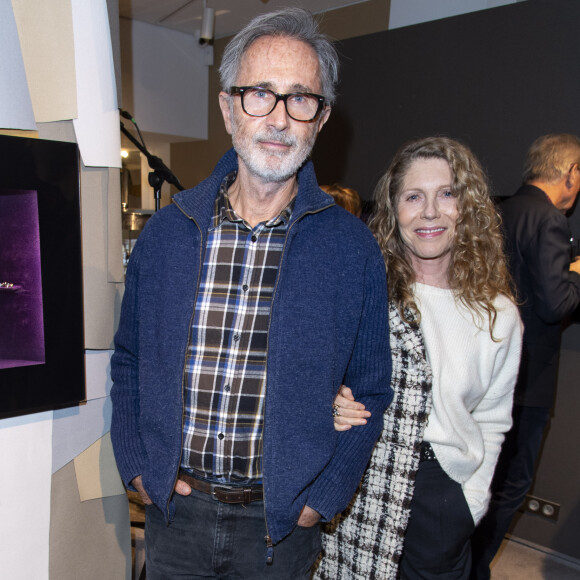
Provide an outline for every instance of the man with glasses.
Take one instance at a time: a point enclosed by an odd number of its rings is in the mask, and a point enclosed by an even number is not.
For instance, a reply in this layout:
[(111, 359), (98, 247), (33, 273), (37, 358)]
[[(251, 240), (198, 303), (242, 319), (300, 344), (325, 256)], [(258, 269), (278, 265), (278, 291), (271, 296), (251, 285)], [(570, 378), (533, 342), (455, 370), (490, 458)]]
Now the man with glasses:
[(580, 138), (569, 134), (551, 134), (537, 138), (528, 151), (524, 167), (523, 184), (513, 196), (501, 204), (510, 268), (516, 287), (524, 329), (522, 356), (514, 397), (513, 424), (505, 439), (491, 486), (492, 496), (488, 511), (473, 535), (473, 580), (486, 580), (490, 579), (490, 565), (533, 481), (535, 465), (550, 415), (556, 390), (562, 321), (574, 312), (580, 303), (580, 260), (571, 261), (570, 231), (565, 213), (572, 208), (580, 190)]
[[(382, 255), (366, 227), (319, 189), (309, 155), (317, 135), (327, 121), (334, 98), (338, 64), (337, 54), (307, 11), (289, 9), (256, 18), (228, 44), (220, 69), (223, 89), (218, 99), (234, 148), (221, 159), (210, 177), (193, 189), (176, 195), (173, 204), (152, 216), (132, 253), (112, 367), (113, 441), (119, 470), (126, 484), (139, 492), (146, 505), (146, 562), (148, 579), (187, 578), (307, 579), (320, 550), (319, 521), (327, 521), (349, 504), (381, 428), (382, 412), (391, 399), (386, 280)], [(332, 414), (333, 399), (344, 381), (372, 414), (366, 429), (335, 433)]]

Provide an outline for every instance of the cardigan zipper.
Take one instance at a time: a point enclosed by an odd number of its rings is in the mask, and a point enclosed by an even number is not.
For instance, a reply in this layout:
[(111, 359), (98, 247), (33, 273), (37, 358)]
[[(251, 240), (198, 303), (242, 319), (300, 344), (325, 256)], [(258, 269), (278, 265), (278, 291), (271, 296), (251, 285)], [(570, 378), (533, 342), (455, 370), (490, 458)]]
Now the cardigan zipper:
[[(289, 235), (294, 225), (303, 219), (306, 215), (315, 214), (327, 209), (335, 204), (330, 204), (319, 209), (306, 211), (289, 224), (279, 265), (275, 285), (272, 296), (272, 300), (270, 308), (270, 314), (268, 322), (268, 329), (266, 343), (266, 359), (268, 362), (270, 329), (273, 309), (280, 278), (280, 274), (286, 253)], [(267, 399), (267, 392), (264, 397), (264, 425), (262, 439), (262, 469), (263, 491), (264, 515), (266, 531), (265, 541), (266, 543), (266, 564), (273, 564), (273, 545), (269, 530), (267, 515), (266, 480), (266, 473), (264, 457), (264, 443), (266, 426), (265, 415)], [(266, 387), (267, 385), (267, 373), (266, 371)]]
[[(174, 491), (179, 475), (179, 468), (181, 464), (181, 460), (183, 455), (185, 409), (185, 377), (186, 371), (187, 349), (189, 342), (189, 335), (195, 314), (195, 306), (199, 292), (203, 254), (205, 250), (205, 239), (202, 231), (196, 220), (183, 211), (179, 204), (175, 204), (186, 217), (193, 222), (199, 231), (202, 242), (200, 245), (200, 259), (197, 280), (197, 285), (193, 303), (192, 314), (190, 319), (190, 323), (188, 327), (188, 337), (186, 345), (186, 350), (183, 361), (182, 380), (182, 388), (181, 392), (182, 402), (181, 427), (181, 442), (177, 470), (174, 478), (173, 487)], [(170, 504), (173, 492), (170, 495), (166, 505), (166, 512), (169, 519)]]
[[(307, 215), (311, 215), (319, 213), (331, 207), (336, 204), (332, 203), (328, 205), (314, 210), (306, 211), (289, 224), (276, 279), (275, 287), (273, 292), (268, 325), (267, 341), (266, 350), (268, 359), (269, 347), (269, 335), (273, 308), (280, 277), (280, 273), (286, 250), (288, 241), (288, 237), (294, 225), (300, 221)], [(272, 564), (273, 560), (273, 544), (269, 530), (266, 512), (266, 507), (267, 503), (265, 490), (266, 486), (265, 462), (262, 459), (262, 467), (264, 515), (266, 531), (265, 541), (266, 543), (266, 564)], [(179, 461), (180, 466), (183, 449), (183, 429), (185, 410), (185, 403), (184, 399), (185, 395), (184, 383), (182, 378), (182, 415), (181, 438), (181, 447)], [(175, 204), (182, 213), (189, 219), (194, 222), (200, 233), (202, 240), (204, 237), (201, 228), (195, 219), (183, 210), (179, 204)], [(198, 280), (192, 315), (192, 320), (195, 313), (195, 306), (199, 290), (200, 276), (198, 271)], [(202, 263), (202, 253), (205, 242), (200, 245), (200, 268)], [(174, 488), (178, 478), (179, 470), (179, 465), (174, 482)], [(262, 441), (264, 441), (266, 423), (264, 420), (264, 429)], [(264, 418), (267, 397), (264, 398)], [(264, 458), (264, 447), (262, 442), (262, 458)], [(169, 515), (169, 498), (166, 509)], [(183, 376), (185, 375), (185, 361), (184, 359)]]

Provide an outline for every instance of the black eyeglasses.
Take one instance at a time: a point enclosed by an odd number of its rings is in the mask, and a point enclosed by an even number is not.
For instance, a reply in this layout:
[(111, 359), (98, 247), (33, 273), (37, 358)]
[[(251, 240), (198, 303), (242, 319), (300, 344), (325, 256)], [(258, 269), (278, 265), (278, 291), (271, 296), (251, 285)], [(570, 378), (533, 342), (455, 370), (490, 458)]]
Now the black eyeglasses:
[(258, 117), (268, 116), (275, 108), (281, 99), (284, 103), (287, 114), (293, 119), (297, 121), (308, 122), (315, 120), (323, 109), (325, 102), (325, 97), (311, 93), (304, 93), (298, 92), (286, 94), (280, 94), (265, 88), (254, 86), (248, 86), (240, 87), (232, 86), (228, 91), (230, 95), (240, 95), (242, 107), (245, 113), (251, 116)]

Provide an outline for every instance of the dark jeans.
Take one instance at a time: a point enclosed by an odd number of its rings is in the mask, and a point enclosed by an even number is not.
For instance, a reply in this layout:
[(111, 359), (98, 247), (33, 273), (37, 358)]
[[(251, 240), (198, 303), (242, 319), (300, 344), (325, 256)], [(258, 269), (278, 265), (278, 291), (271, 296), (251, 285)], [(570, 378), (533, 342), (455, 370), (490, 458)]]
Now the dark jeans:
[(412, 580), (422, 579), (461, 580), (469, 578), (471, 563), (470, 537), (474, 529), (474, 522), (460, 484), (452, 480), (442, 469), (437, 460), (420, 461), (411, 508), (409, 524), (406, 531), (404, 547), (400, 568), (401, 579)]
[(524, 500), (533, 480), (536, 462), (541, 446), (545, 430), (549, 420), (550, 412), (548, 408), (513, 405), (513, 424), (505, 439), (499, 458), (492, 484), (492, 497), (488, 511), (479, 524), (472, 539), (473, 565), (472, 580), (490, 580), (490, 565), (500, 546), (514, 516)]
[(254, 502), (247, 505), (222, 503), (207, 494), (193, 490), (190, 496), (175, 496), (176, 512), (174, 521), (168, 526), (161, 511), (156, 506), (147, 506), (145, 531), (147, 580), (167, 580), (175, 578), (182, 580), (205, 578), (236, 580), (258, 580), (265, 579), (288, 580), (305, 580), (309, 578), (311, 569), (321, 549), (320, 525), (309, 528), (298, 527), (287, 537), (275, 546), (272, 565), (266, 564), (266, 528), (263, 502)]

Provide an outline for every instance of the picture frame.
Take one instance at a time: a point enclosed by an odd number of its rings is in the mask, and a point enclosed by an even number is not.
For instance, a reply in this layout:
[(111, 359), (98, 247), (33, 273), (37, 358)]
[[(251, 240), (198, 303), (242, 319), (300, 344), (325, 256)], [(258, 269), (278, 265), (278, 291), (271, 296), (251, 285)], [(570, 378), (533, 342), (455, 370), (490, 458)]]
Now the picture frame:
[(77, 144), (0, 135), (0, 155), (2, 170), (0, 174), (0, 418), (9, 417), (77, 405), (85, 399), (85, 373), (79, 156)]

